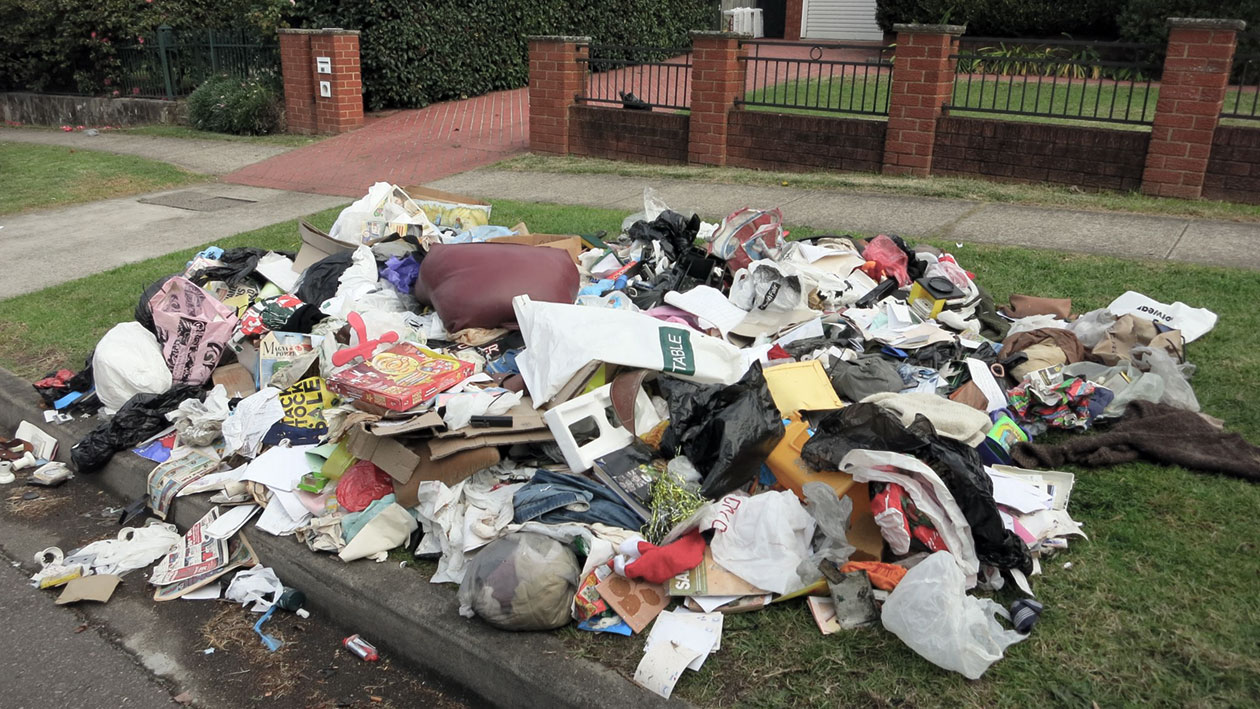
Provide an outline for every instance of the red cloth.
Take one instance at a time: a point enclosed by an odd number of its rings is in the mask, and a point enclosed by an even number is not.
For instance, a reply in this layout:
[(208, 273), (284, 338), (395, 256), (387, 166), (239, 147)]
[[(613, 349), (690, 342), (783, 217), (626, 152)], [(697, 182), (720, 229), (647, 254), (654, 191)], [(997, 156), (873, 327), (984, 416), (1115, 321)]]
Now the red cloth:
[(625, 575), (629, 578), (660, 584), (701, 564), (707, 544), (698, 530), (694, 530), (670, 544), (658, 547), (645, 541), (639, 543), (640, 558), (625, 565)]

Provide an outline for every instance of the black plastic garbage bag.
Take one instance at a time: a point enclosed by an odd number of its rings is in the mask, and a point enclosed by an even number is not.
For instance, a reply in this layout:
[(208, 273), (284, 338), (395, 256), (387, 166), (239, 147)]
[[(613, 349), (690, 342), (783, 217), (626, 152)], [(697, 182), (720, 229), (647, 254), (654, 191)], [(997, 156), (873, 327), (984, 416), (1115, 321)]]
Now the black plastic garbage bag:
[(335, 295), (339, 285), (339, 278), (351, 265), (353, 252), (341, 252), (326, 257), (308, 267), (303, 273), (294, 295), (305, 303), (314, 305), (316, 308), (326, 300)]
[(92, 430), (71, 449), (71, 459), (77, 471), (83, 473), (94, 472), (105, 466), (115, 452), (137, 444), (170, 426), (165, 414), (177, 408), (182, 401), (191, 398), (201, 399), (205, 396), (202, 387), (194, 385), (180, 385), (160, 394), (137, 394), (125, 403), (109, 421)]
[(836, 470), (844, 456), (854, 448), (897, 452), (916, 457), (933, 469), (949, 489), (970, 526), (978, 557), (981, 562), (1004, 568), (1017, 568), (1027, 573), (1031, 572), (1031, 560), (1025, 544), (1012, 532), (1005, 528), (993, 497), (991, 481), (985, 473), (977, 451), (959, 442), (937, 436), (933, 426), (925, 417), (917, 416), (910, 426), (904, 426), (896, 415), (873, 404), (859, 403), (834, 412), (818, 422), (816, 433), (802, 448), (802, 459), (817, 470)]
[[(49, 409), (55, 408), (55, 403), (62, 398), (73, 392), (87, 392), (94, 387), (93, 360), (93, 353), (88, 354), (83, 369), (68, 378), (59, 376), (59, 371), (53, 371), (46, 374), (41, 379), (36, 381), (33, 386)], [(76, 413), (88, 411), (91, 407), (81, 403), (83, 398), (68, 408)], [(94, 397), (84, 397), (89, 399), (99, 406), (99, 401)]]
[(626, 234), (633, 240), (661, 241), (664, 254), (671, 262), (677, 261), (680, 255), (688, 253), (697, 238), (701, 219), (695, 214), (689, 219), (672, 210), (664, 210), (652, 221), (640, 220), (631, 225)]
[(669, 406), (670, 425), (662, 444), (662, 450), (679, 450), (697, 467), (703, 478), (701, 493), (708, 498), (716, 499), (742, 486), (756, 477), (763, 463), (785, 432), (781, 417), (770, 393), (760, 364), (756, 362), (735, 385), (701, 385), (666, 377), (659, 382)]
[(177, 277), (178, 273), (160, 278), (143, 291), (134, 312), (134, 319), (146, 329), (156, 334), (150, 305), (150, 301), (171, 278)]
[[(189, 275), (189, 280), (202, 286), (212, 281), (223, 281), (230, 287), (238, 286), (253, 274), (261, 257), (267, 254), (269, 250), (253, 247), (236, 247), (224, 250), (218, 261), (220, 265), (199, 270)], [(276, 253), (292, 258), (294, 253), (280, 251)]]

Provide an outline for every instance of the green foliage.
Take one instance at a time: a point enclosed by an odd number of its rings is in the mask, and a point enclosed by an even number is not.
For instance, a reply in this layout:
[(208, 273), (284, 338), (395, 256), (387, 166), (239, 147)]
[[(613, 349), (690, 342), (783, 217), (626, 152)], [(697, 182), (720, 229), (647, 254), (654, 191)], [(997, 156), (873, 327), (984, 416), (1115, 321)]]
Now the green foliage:
[(281, 108), (275, 78), (261, 77), (243, 78), (221, 75), (207, 80), (189, 96), (187, 104), (189, 120), (194, 129), (241, 135), (262, 135), (274, 132), (280, 127)]
[(249, 28), (269, 36), (281, 23), (283, 10), (293, 7), (288, 0), (92, 0), (0, 0), (0, 90), (19, 89), (89, 93), (101, 92), (112, 69), (117, 66), (118, 48), (137, 44), (142, 38), (151, 42), (159, 26), (167, 25), (177, 30), (199, 28)]
[(1080, 37), (1114, 38), (1116, 31), (1116, 15), (1128, 0), (877, 0), (877, 20), (884, 31), (891, 31), (891, 24), (913, 22), (932, 24), (943, 23), (966, 25), (968, 35), (998, 37), (1051, 37), (1065, 33)]
[(366, 107), (371, 111), (387, 107), (419, 107), (436, 101), (525, 86), (528, 81), (527, 35), (589, 35), (596, 43), (675, 47), (689, 44), (688, 31), (713, 27), (716, 17), (716, 3), (711, 0), (617, 0), (414, 0), (410, 2), (312, 0), (298, 3), (291, 25), (307, 27), (342, 27), (360, 30), (361, 66)]
[[(949, 23), (966, 25), (968, 36), (1047, 38), (1067, 34), (1080, 39), (1096, 39), (1163, 44), (1167, 39), (1169, 17), (1196, 17), (1246, 20), (1251, 29), (1260, 27), (1260, 3), (1255, 0), (877, 0), (877, 19), (881, 27), (890, 32), (892, 24), (905, 22), (942, 23), (947, 17)], [(1260, 32), (1240, 35), (1239, 53), (1260, 53)]]

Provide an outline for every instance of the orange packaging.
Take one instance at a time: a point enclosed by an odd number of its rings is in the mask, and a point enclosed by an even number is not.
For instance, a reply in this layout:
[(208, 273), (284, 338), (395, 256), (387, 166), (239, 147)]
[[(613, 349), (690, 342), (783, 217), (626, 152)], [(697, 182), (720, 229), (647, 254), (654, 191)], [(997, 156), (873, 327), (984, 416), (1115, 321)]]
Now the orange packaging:
[(362, 401), (396, 411), (407, 411), (430, 399), (472, 375), (474, 367), (471, 363), (408, 343), (402, 343), (385, 352), (376, 355), (371, 360), (333, 374), (328, 381), (328, 389), (348, 398)]

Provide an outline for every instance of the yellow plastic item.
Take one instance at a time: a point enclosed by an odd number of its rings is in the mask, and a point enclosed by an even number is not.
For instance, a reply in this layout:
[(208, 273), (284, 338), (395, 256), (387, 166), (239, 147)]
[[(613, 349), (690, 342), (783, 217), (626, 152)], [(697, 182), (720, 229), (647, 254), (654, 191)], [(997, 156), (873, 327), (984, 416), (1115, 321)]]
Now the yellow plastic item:
[(853, 560), (882, 560), (883, 539), (870, 511), (870, 498), (867, 484), (855, 482), (849, 474), (838, 472), (816, 472), (800, 458), (802, 446), (810, 439), (809, 425), (794, 414), (784, 437), (772, 452), (766, 462), (778, 482), (776, 488), (790, 490), (803, 500), (802, 487), (807, 482), (822, 482), (831, 486), (839, 496), (848, 496), (853, 502), (853, 510), (847, 532), (849, 543), (856, 547)]
[(843, 406), (820, 362), (813, 360), (809, 361), (781, 364), (766, 368), (764, 374), (772, 397), (783, 416), (788, 416), (803, 409), (807, 411), (837, 409)]
[(358, 460), (349, 453), (347, 443), (344, 438), (337, 446), (321, 468), (320, 473), (331, 481), (337, 482), (347, 469)]
[[(935, 318), (944, 308), (947, 303), (946, 299), (938, 299), (934, 297), (921, 285), (916, 281), (912, 286), (909, 296), (906, 303), (916, 308), (918, 312), (928, 318)], [(917, 302), (921, 300), (926, 301), (922, 305)]]

